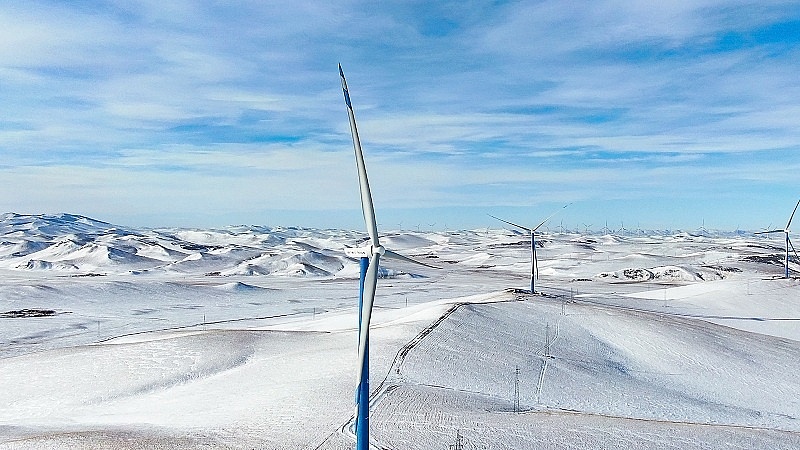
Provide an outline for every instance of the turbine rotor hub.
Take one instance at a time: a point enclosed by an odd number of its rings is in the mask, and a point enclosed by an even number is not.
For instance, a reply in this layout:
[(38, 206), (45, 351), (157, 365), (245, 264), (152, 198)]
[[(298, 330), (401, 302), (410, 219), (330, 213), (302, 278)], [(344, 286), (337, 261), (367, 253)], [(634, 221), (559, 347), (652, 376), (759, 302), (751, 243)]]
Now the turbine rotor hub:
[(345, 248), (345, 254), (350, 257), (359, 258), (364, 257), (369, 258), (376, 254), (383, 256), (386, 252), (385, 247), (379, 245), (379, 246), (368, 245), (363, 247), (353, 248)]

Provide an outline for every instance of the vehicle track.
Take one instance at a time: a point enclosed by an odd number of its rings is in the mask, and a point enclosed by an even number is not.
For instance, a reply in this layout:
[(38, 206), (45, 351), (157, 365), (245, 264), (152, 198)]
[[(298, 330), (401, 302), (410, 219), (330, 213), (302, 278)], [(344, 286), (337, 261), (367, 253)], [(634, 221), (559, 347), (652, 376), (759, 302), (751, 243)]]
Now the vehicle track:
[(549, 360), (553, 358), (549, 353), (549, 349), (557, 339), (559, 334), (559, 322), (556, 322), (555, 329), (554, 337), (545, 344), (542, 367), (537, 381), (536, 394), (537, 404), (541, 403), (540, 402), (540, 398), (548, 366)]

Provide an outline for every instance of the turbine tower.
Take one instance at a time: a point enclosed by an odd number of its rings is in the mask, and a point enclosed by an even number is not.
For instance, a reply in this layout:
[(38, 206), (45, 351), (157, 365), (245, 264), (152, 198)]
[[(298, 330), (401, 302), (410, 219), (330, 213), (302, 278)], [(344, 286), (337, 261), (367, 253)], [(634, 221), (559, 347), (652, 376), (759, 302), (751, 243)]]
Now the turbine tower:
[(777, 229), (753, 233), (756, 234), (763, 234), (780, 233), (784, 233), (785, 237), (785, 278), (789, 279), (789, 254), (790, 248), (794, 252), (796, 257), (798, 257), (797, 253), (792, 244), (789, 237), (790, 230), (789, 228), (800, 203), (799, 199), (784, 229)]
[(358, 175), (362, 210), (369, 239), (369, 244), (363, 247), (346, 249), (346, 254), (351, 257), (358, 257), (360, 262), (359, 299), (359, 333), (358, 356), (358, 372), (356, 396), (356, 450), (369, 450), (369, 371), (368, 356), (369, 328), (376, 289), (380, 258), (384, 256), (430, 267), (434, 267), (385, 249), (379, 242), (377, 224), (364, 160), (354, 114), (344, 74), (340, 64), (339, 72), (351, 130)]
[(536, 254), (535, 234), (537, 230), (562, 209), (563, 209), (570, 205), (568, 204), (554, 212), (534, 228), (525, 227), (489, 214), (490, 217), (515, 227), (526, 231), (530, 233), (531, 245), (531, 266), (530, 289), (530, 294), (535, 294), (535, 279), (538, 278), (538, 260)]

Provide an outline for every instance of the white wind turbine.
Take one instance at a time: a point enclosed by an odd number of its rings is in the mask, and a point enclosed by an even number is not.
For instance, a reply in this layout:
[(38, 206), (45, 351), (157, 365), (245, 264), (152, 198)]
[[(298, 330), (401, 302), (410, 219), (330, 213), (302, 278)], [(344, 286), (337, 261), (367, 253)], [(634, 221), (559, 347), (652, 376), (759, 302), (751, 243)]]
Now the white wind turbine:
[(624, 227), (624, 223), (625, 222), (621, 221), (621, 228), (617, 231), (623, 236), (625, 236), (628, 230)]
[(359, 320), (358, 370), (358, 385), (356, 393), (357, 410), (356, 415), (356, 450), (369, 450), (369, 368), (368, 359), (369, 329), (377, 282), (380, 258), (384, 256), (431, 267), (427, 265), (386, 249), (380, 244), (372, 199), (364, 160), (348, 89), (341, 65), (338, 65), (344, 97), (348, 113), (359, 180), (362, 210), (367, 231), (370, 237), (369, 244), (361, 248), (346, 249), (346, 255), (360, 259)]
[(608, 227), (607, 220), (605, 221), (605, 225), (601, 230), (604, 235), (607, 235), (611, 233), (611, 231)]
[(514, 223), (489, 214), (489, 216), (504, 223), (526, 231), (530, 233), (531, 245), (531, 266), (530, 289), (530, 294), (535, 294), (535, 281), (538, 277), (538, 260), (536, 254), (536, 248), (535, 239), (536, 231), (545, 224), (545, 223), (562, 209), (566, 208), (570, 204), (566, 204), (561, 208), (553, 213), (535, 227), (534, 228), (530, 228), (520, 225)]
[(784, 233), (785, 237), (785, 278), (789, 278), (789, 252), (790, 248), (794, 252), (796, 257), (798, 257), (797, 253), (792, 244), (789, 237), (790, 230), (789, 229), (794, 216), (797, 210), (800, 205), (800, 201), (799, 199), (784, 229), (777, 229), (760, 232), (756, 232), (755, 234), (763, 234), (780, 233)]

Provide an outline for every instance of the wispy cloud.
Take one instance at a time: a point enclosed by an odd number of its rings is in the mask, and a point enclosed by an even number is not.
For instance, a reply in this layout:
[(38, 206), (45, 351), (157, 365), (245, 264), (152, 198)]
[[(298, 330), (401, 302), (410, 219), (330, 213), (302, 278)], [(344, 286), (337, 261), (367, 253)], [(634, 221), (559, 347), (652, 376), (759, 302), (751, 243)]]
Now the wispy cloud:
[(239, 222), (254, 211), (344, 210), (358, 208), (350, 139), (335, 67), (341, 61), (348, 76), (377, 200), (413, 215), (414, 208), (458, 208), (465, 227), (485, 219), (475, 206), (526, 208), (549, 202), (627, 199), (625, 203), (607, 203), (617, 214), (650, 215), (654, 222), (668, 218), (640, 206), (655, 199), (666, 204), (690, 204), (699, 194), (757, 196), (768, 206), (797, 197), (793, 156), (800, 146), (798, 69), (800, 6), (790, 1), (704, 1), (655, 4), (615, 0), (582, 5), (558, 1), (522, 2), (469, 1), (465, 2), (240, 2), (235, 5), (190, 1), (74, 2), (34, 1), (0, 7), (0, 142), (3, 179), (30, 187), (28, 197), (7, 190), (0, 193), (0, 209), (90, 210), (108, 221), (123, 216), (119, 203), (130, 204), (126, 218), (136, 222), (134, 208), (148, 224), (160, 217), (167, 223), (177, 207), (162, 197), (175, 199), (185, 217), (192, 209), (207, 211), (209, 223)]

